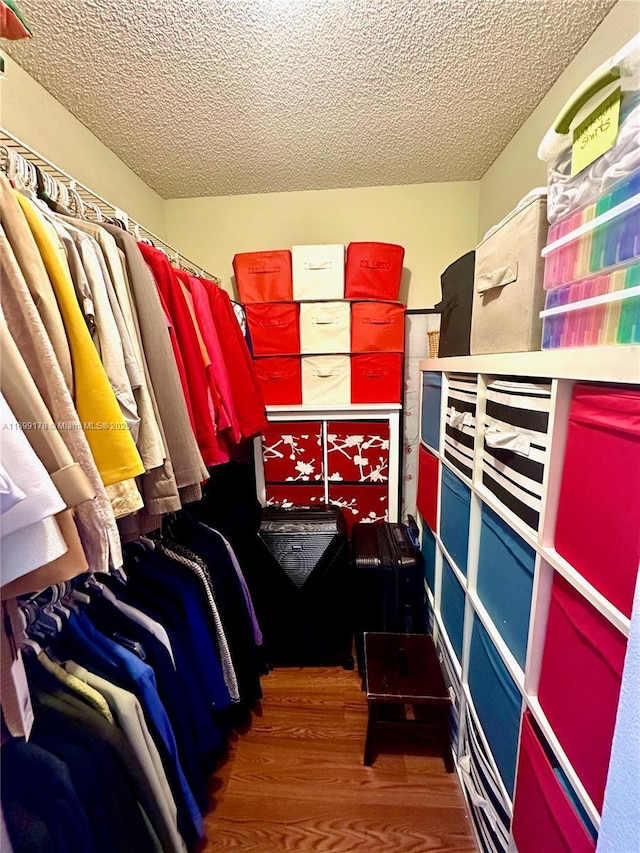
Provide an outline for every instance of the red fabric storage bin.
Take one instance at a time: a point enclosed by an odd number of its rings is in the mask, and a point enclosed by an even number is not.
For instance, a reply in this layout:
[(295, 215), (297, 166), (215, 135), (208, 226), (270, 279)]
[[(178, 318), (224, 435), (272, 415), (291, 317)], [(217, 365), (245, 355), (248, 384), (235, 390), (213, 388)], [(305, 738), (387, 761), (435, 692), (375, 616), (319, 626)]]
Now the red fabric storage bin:
[(291, 251), (287, 250), (256, 252), (236, 254), (233, 260), (233, 267), (240, 300), (244, 304), (259, 302), (278, 302), (291, 300), (293, 295)]
[(540, 704), (560, 743), (596, 807), (602, 809), (603, 800), (626, 648), (626, 638), (564, 579), (556, 574), (553, 583), (538, 692)]
[(400, 403), (402, 399), (403, 369), (403, 356), (399, 353), (373, 353), (355, 355), (351, 356), (351, 402), (363, 404), (370, 403)]
[(301, 359), (294, 356), (288, 357), (277, 357), (256, 358), (254, 362), (257, 376), (259, 380), (266, 405), (302, 405)]
[(640, 555), (640, 392), (638, 389), (577, 384), (574, 389), (569, 418), (567, 441), (555, 537), (555, 549), (615, 606), (630, 618)]
[(546, 851), (557, 853), (590, 853), (595, 850), (595, 844), (571, 803), (548, 758), (531, 724), (530, 712), (528, 710), (523, 717), (512, 829), (519, 853), (540, 853)]
[(302, 422), (271, 422), (262, 437), (262, 452), (265, 482), (301, 481), (323, 481), (322, 423), (318, 421)]
[(349, 536), (354, 525), (359, 522), (365, 522), (372, 523), (376, 521), (386, 521), (388, 517), (388, 491), (387, 486), (367, 485), (357, 485), (334, 483), (329, 483), (329, 504), (338, 506), (342, 511), (347, 523)]
[(373, 483), (387, 482), (389, 473), (389, 443), (390, 431), (388, 422), (366, 422), (330, 421), (327, 426), (327, 454), (328, 480), (335, 481)]
[(259, 356), (284, 355), (296, 355), (300, 353), (299, 308), (298, 303), (290, 302), (286, 303), (253, 303), (246, 305), (245, 309), (250, 331), (254, 355)]
[(359, 302), (351, 305), (351, 351), (355, 353), (376, 352), (404, 352), (404, 307), (401, 303), (379, 302)]
[(348, 244), (347, 253), (345, 283), (345, 298), (350, 299), (363, 299), (397, 301), (399, 292), (404, 254), (404, 248), (398, 245), (374, 242), (356, 242)]
[(266, 490), (267, 506), (277, 505), (287, 508), (294, 506), (313, 506), (324, 505), (324, 485), (302, 485), (297, 484), (266, 484)]
[(421, 446), (419, 452), (419, 464), (417, 494), (417, 507), (425, 521), (433, 532), (437, 532), (437, 502), (439, 475), (439, 459)]

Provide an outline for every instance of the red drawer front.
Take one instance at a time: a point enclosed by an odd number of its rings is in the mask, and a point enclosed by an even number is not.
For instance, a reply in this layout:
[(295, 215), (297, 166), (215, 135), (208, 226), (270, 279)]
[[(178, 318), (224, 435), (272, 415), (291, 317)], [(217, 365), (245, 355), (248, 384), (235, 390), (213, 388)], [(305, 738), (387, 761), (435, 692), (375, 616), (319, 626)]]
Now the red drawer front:
[(555, 538), (555, 548), (564, 557), (617, 608), (630, 618), (640, 556), (640, 442), (637, 437), (640, 421), (640, 391), (635, 389), (584, 385), (577, 384), (574, 390), (571, 406)]
[(302, 481), (302, 482), (323, 481), (322, 426), (320, 422), (288, 422), (270, 423), (262, 439), (262, 452), (265, 480), (269, 482)]
[(321, 485), (301, 485), (296, 483), (294, 484), (266, 484), (266, 490), (267, 506), (278, 505), (288, 508), (295, 506), (301, 506), (305, 507), (312, 506), (324, 505), (324, 487)]
[(370, 354), (353, 355), (351, 359), (351, 402), (363, 404), (370, 403), (400, 403), (402, 399), (403, 369), (403, 356), (399, 353), (374, 353)]
[(436, 457), (421, 446), (419, 452), (419, 463), (417, 497), (417, 507), (425, 521), (433, 532), (437, 532), (437, 504), (439, 469), (439, 461)]
[(598, 809), (602, 807), (626, 648), (626, 638), (564, 579), (556, 574), (553, 584), (538, 693), (540, 703), (554, 732), (592, 800)]
[(400, 287), (404, 250), (400, 245), (372, 242), (359, 242), (348, 244), (345, 277), (345, 298), (350, 299), (363, 299), (397, 301)]
[(290, 302), (288, 303), (256, 303), (248, 304), (245, 309), (250, 331), (254, 354), (258, 356), (289, 355), (300, 355), (299, 308), (298, 303)]
[(299, 357), (292, 356), (290, 357), (276, 357), (256, 358), (254, 362), (257, 376), (259, 380), (266, 405), (302, 405), (301, 361)]
[(291, 252), (287, 249), (278, 251), (256, 252), (236, 254), (233, 260), (233, 267), (240, 300), (244, 303), (289, 301), (293, 297)]
[(530, 722), (530, 713), (528, 710), (523, 719), (514, 808), (513, 833), (519, 853), (540, 853), (544, 851), (563, 853), (590, 853), (595, 850), (595, 844), (572, 805), (549, 760)]
[(377, 352), (404, 352), (404, 326), (405, 308), (401, 303), (379, 302), (360, 302), (352, 304), (351, 311), (351, 349), (354, 353)]
[(358, 422), (332, 421), (327, 424), (327, 455), (328, 477), (330, 481), (341, 481), (372, 484), (387, 482), (389, 473), (389, 422)]
[(329, 483), (329, 503), (338, 506), (342, 511), (347, 523), (349, 535), (355, 523), (366, 522), (384, 521), (388, 520), (388, 491), (387, 486), (341, 484), (337, 483)]

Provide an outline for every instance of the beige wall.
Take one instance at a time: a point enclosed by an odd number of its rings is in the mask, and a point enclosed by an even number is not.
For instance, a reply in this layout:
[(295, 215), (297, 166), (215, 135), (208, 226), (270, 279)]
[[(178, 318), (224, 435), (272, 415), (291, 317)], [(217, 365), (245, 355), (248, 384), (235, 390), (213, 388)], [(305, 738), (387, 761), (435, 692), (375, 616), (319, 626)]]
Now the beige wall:
[(546, 185), (546, 170), (544, 164), (536, 158), (539, 144), (563, 105), (575, 90), (595, 68), (612, 55), (640, 30), (640, 0), (619, 0), (601, 24), (486, 173), (480, 183), (479, 240), (490, 227), (500, 221), (531, 188)]
[(5, 77), (0, 85), (0, 125), (83, 184), (124, 211), (160, 237), (165, 239), (164, 201), (93, 134), (16, 63), (5, 55)]
[(411, 185), (169, 200), (165, 207), (168, 239), (194, 261), (221, 277), (225, 288), (231, 289), (232, 257), (239, 252), (284, 248), (297, 244), (348, 243), (352, 241), (370, 240), (402, 244), (405, 248), (405, 272), (401, 294), (411, 307), (430, 307), (440, 299), (440, 273), (455, 258), (474, 247), (476, 241), (479, 194), (478, 181)]

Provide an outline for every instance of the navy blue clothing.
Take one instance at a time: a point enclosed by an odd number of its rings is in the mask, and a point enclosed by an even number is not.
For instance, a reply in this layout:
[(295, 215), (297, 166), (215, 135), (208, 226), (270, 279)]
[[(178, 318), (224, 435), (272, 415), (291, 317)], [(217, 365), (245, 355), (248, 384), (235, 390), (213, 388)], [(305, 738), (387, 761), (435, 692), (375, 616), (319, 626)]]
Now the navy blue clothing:
[[(202, 752), (202, 732), (211, 727), (211, 718), (204, 699), (186, 665), (181, 647), (169, 633), (176, 665), (175, 669), (167, 647), (143, 626), (129, 618), (110, 602), (98, 596), (94, 596), (86, 611), (92, 621), (107, 637), (117, 631), (139, 642), (145, 651), (145, 662), (153, 668), (160, 698), (165, 708), (175, 734), (181, 764), (190, 787), (202, 811), (209, 806), (205, 774), (212, 766)], [(124, 589), (121, 585), (114, 585), (113, 590), (117, 597), (142, 609), (130, 596), (123, 595)]]
[(143, 708), (146, 718), (162, 757), (164, 751), (164, 764), (178, 809), (178, 827), (189, 844), (203, 836), (202, 816), (184, 775), (179, 759), (174, 733), (164, 707), (159, 697), (153, 670), (133, 654), (105, 636), (92, 624), (86, 613), (72, 614), (60, 639), (64, 648), (70, 657), (116, 684), (135, 693)]
[(205, 560), (209, 568), (217, 602), (235, 669), (242, 701), (248, 707), (253, 706), (262, 696), (260, 680), (260, 663), (251, 621), (241, 585), (224, 543), (218, 534), (192, 518), (184, 510), (175, 523), (174, 535), (181, 543)]
[(0, 762), (3, 810), (9, 836), (16, 853), (24, 851), (31, 853), (94, 853), (95, 849), (93, 834), (85, 811), (77, 796), (68, 767), (64, 762), (36, 744), (18, 739), (5, 742), (0, 752)]

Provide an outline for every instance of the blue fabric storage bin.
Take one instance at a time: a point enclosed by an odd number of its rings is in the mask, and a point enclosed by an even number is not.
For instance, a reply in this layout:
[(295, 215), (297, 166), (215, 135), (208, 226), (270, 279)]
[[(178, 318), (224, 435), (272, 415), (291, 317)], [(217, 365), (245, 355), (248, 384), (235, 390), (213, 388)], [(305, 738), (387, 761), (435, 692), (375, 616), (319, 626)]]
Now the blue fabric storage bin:
[(478, 594), (498, 631), (523, 670), (525, 666), (535, 561), (535, 553), (513, 529), (485, 504), (482, 511), (477, 588)]
[(441, 611), (442, 618), (447, 635), (459, 661), (461, 661), (462, 655), (463, 632), (465, 604), (465, 593), (448, 562), (443, 558), (442, 566)]
[(422, 440), (434, 450), (439, 451), (440, 435), (441, 394), (442, 374), (438, 372), (423, 372), (423, 379), (421, 431)]
[(521, 711), (521, 695), (491, 639), (482, 624), (476, 616), (473, 627), (469, 665), (469, 687), (478, 717), (504, 784), (511, 798), (513, 793)]
[(440, 535), (444, 545), (457, 566), (463, 574), (467, 575), (467, 558), (471, 491), (449, 469), (443, 466), (442, 470), (440, 524)]
[(422, 553), (424, 558), (425, 570), (425, 576), (426, 582), (432, 594), (435, 594), (435, 571), (436, 549), (436, 541), (433, 533), (426, 523), (423, 523), (422, 538)]

